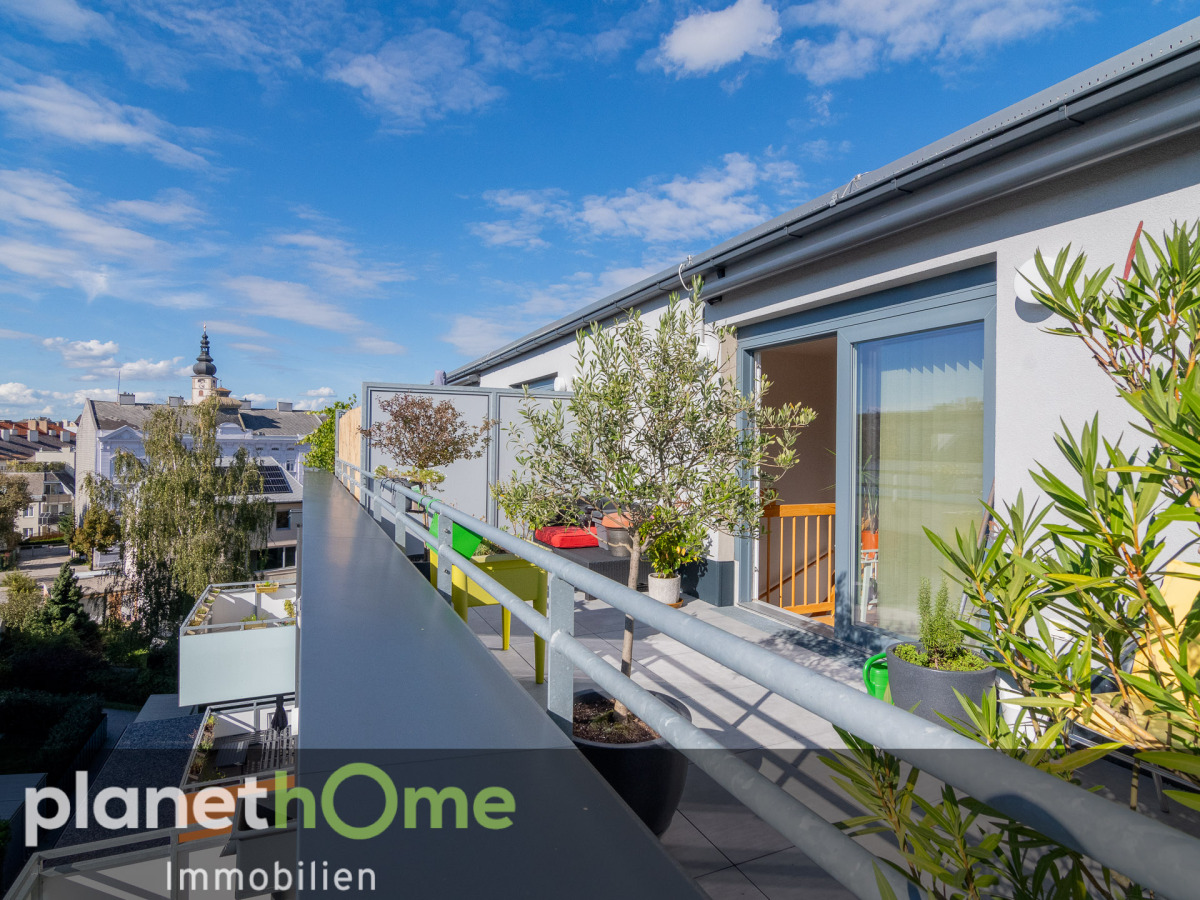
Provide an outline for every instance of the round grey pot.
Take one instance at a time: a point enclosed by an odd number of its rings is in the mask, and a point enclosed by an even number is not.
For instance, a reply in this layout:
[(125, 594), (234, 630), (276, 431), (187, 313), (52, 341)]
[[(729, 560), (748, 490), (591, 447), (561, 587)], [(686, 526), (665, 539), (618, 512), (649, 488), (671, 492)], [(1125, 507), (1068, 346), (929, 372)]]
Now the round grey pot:
[(982, 705), (984, 696), (995, 684), (996, 670), (992, 668), (976, 671), (946, 671), (927, 668), (909, 663), (894, 655), (897, 644), (887, 648), (888, 678), (893, 704), (937, 724), (949, 727), (937, 713), (941, 713), (951, 718), (966, 721), (967, 716), (954, 691), (970, 699), (977, 705)]

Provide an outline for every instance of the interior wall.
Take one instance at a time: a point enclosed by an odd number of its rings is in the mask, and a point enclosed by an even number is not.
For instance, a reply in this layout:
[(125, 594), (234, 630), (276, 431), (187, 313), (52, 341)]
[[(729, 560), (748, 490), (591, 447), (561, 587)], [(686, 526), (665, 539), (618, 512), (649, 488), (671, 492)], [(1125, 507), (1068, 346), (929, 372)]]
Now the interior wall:
[[(831, 335), (760, 352), (761, 375), (771, 384), (765, 397), (768, 407), (797, 402), (814, 410), (817, 416), (798, 436), (795, 447), (800, 461), (775, 483), (780, 503), (833, 503), (835, 498), (836, 462), (837, 338)], [(783, 527), (782, 537), (778, 530), (760, 539), (756, 596), (761, 597), (769, 586), (779, 584), (781, 558), (786, 569), (793, 567), (790, 547), (796, 547), (797, 563), (806, 558), (815, 562), (830, 547), (811, 520), (812, 532), (805, 537), (803, 531), (797, 548), (795, 533), (789, 538), (788, 525), (775, 522), (776, 529)], [(784, 592), (790, 602), (794, 587), (796, 598), (806, 597), (816, 602), (827, 594), (828, 567), (824, 579), (815, 565), (809, 567), (807, 579), (798, 579), (793, 587), (789, 579)], [(771, 540), (774, 551), (769, 554), (763, 543)], [(770, 602), (779, 604), (779, 597)]]
[(771, 384), (766, 397), (768, 407), (797, 401), (816, 411), (816, 417), (800, 434), (795, 445), (800, 462), (775, 482), (781, 503), (811, 503), (834, 502), (837, 397), (836, 370), (837, 338), (830, 336), (761, 352), (761, 373)]

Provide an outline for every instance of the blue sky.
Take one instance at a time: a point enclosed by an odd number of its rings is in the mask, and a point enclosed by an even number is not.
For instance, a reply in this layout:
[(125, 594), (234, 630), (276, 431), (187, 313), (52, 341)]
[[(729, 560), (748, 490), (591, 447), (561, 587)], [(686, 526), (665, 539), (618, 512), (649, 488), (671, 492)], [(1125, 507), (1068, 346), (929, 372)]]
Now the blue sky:
[(1200, 0), (1101, 3), (1048, 0), (758, 0), (547, 5), (502, 2), (348, 5), (330, 0), (269, 4), (263, 0), (181, 4), (167, 0), (0, 0), (0, 418), (42, 414), (74, 419), (84, 396), (113, 399), (117, 385), (153, 400), (186, 391), (202, 323), (207, 323), (221, 380), (239, 397), (315, 406), (356, 391), (363, 380), (424, 381), (591, 302), (1200, 14)]

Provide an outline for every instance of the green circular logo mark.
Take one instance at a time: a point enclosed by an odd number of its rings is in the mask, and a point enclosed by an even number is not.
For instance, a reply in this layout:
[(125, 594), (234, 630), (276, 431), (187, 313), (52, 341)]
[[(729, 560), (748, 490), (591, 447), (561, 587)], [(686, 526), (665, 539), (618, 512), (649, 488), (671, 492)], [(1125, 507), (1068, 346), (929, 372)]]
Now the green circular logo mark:
[[(337, 834), (350, 839), (363, 840), (376, 837), (390, 826), (398, 810), (398, 793), (394, 784), (387, 774), (377, 766), (365, 763), (355, 763), (342, 766), (333, 773), (322, 789), (321, 804), (324, 817)], [(385, 801), (383, 812), (374, 823), (363, 826), (353, 826), (344, 822), (336, 812), (334, 798), (337, 789), (344, 780), (355, 776), (363, 776), (374, 780), (383, 790)]]

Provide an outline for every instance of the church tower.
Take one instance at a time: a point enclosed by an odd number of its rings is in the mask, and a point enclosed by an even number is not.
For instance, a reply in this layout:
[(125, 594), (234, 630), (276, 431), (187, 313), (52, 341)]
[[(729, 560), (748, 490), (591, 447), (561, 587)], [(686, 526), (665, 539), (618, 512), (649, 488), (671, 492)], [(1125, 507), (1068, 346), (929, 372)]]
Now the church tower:
[(216, 392), (216, 367), (209, 352), (209, 341), (205, 327), (201, 340), (200, 351), (193, 368), (191, 403), (197, 404), (202, 402)]

